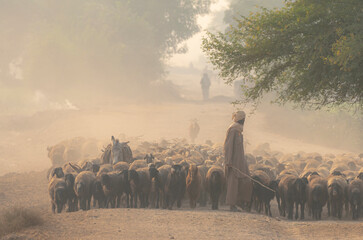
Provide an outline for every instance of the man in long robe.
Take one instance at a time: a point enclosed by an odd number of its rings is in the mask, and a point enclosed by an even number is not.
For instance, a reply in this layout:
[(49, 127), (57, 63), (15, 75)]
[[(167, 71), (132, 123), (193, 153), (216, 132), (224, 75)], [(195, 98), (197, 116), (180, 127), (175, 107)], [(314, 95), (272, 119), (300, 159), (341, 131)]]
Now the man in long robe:
[(230, 126), (227, 131), (226, 137), (224, 145), (225, 161), (225, 172), (227, 187), (226, 204), (230, 205), (230, 211), (239, 211), (235, 205), (242, 207), (243, 203), (250, 203), (252, 194), (252, 182), (248, 177), (250, 174), (247, 162), (244, 155), (243, 136), (243, 128), (246, 114), (242, 111), (238, 111), (233, 114), (232, 118), (234, 122)]
[(209, 98), (209, 89), (211, 85), (211, 83), (207, 73), (204, 73), (200, 83), (201, 85), (203, 96), (203, 100), (208, 100)]

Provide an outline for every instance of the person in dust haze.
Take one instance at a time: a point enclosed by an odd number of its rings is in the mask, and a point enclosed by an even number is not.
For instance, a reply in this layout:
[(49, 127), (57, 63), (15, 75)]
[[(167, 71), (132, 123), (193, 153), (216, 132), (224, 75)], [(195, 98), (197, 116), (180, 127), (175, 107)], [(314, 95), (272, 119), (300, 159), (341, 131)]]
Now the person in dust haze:
[(201, 85), (203, 97), (203, 100), (208, 100), (209, 98), (209, 89), (211, 84), (208, 74), (205, 72), (203, 75), (203, 76), (200, 83)]
[(191, 139), (191, 141), (193, 144), (198, 135), (200, 129), (199, 125), (197, 121), (197, 119), (193, 119), (191, 122), (190, 126), (189, 127), (189, 135)]
[(247, 162), (245, 158), (244, 152), (243, 139), (243, 133), (242, 135), (246, 114), (242, 111), (238, 111), (232, 114), (233, 123), (230, 126), (227, 131), (226, 138), (224, 143), (225, 165), (225, 172), (227, 188), (226, 204), (230, 206), (230, 211), (239, 211), (236, 206), (237, 205), (242, 207), (242, 203), (248, 203), (251, 201), (252, 191), (252, 182), (248, 177), (250, 174)]
[(243, 81), (241, 80), (235, 80), (234, 83), (233, 88), (234, 86), (234, 94), (237, 99), (240, 99), (243, 94), (242, 87)]

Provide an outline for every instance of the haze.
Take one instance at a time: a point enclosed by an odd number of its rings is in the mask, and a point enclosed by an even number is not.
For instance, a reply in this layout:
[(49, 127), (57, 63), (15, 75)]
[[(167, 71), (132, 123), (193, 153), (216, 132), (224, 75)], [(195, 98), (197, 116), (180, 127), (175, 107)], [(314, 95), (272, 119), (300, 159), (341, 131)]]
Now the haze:
[[(229, 0), (220, 0), (210, 4), (206, 1), (197, 6), (174, 6), (174, 1), (131, 1), (127, 4), (120, 1), (20, 1), (0, 0), (0, 165), (0, 175), (10, 172), (39, 170), (50, 166), (46, 148), (63, 140), (79, 136), (99, 139), (105, 146), (113, 135), (130, 140), (131, 147), (142, 141), (156, 141), (161, 139), (188, 138), (188, 128), (191, 119), (198, 119), (201, 130), (196, 143), (204, 143), (207, 139), (221, 145), (231, 120), (231, 113), (237, 108), (244, 108), (249, 113), (253, 110), (247, 106), (234, 106), (230, 103), (237, 98), (234, 87), (224, 84), (200, 50), (201, 39), (205, 30), (221, 31), (225, 28), (224, 13), (229, 7)], [(267, 97), (254, 114), (249, 114), (245, 124), (245, 136), (249, 143), (247, 151), (262, 143), (269, 142), (271, 149), (295, 153), (299, 151), (326, 153), (360, 152), (363, 142), (361, 116), (339, 110), (333, 112), (292, 110), (289, 106), (280, 107), (270, 104)], [(211, 77), (210, 100), (202, 101), (200, 79), (205, 71)]]

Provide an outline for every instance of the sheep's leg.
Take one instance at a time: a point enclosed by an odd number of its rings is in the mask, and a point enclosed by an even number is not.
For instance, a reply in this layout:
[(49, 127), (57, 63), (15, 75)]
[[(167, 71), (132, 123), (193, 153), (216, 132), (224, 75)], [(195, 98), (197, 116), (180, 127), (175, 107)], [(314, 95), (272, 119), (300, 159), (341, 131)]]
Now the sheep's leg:
[(190, 204), (190, 208), (193, 208), (193, 201), (191, 197), (189, 203)]
[(133, 208), (134, 206), (134, 196), (131, 192), (130, 197), (130, 207)]
[(280, 197), (277, 191), (276, 192), (276, 199), (278, 206), (278, 208), (280, 216), (282, 215), (282, 211), (280, 203)]
[(285, 217), (286, 215), (286, 209), (285, 202), (286, 201), (282, 200), (281, 205), (281, 216)]
[(271, 208), (270, 203), (268, 203), (269, 216), (272, 217)]
[(348, 217), (349, 213), (349, 204), (348, 200), (345, 200), (345, 207), (346, 217)]
[(144, 197), (145, 201), (145, 208), (148, 208), (149, 204), (149, 195), (147, 194), (145, 194), (145, 199)]
[(61, 213), (63, 206), (63, 204), (57, 203), (57, 213)]
[[(93, 208), (97, 207), (96, 206), (97, 199), (94, 197), (93, 198)], [(100, 207), (100, 206), (99, 205), (99, 207)]]
[(338, 218), (341, 219), (342, 217), (343, 206), (343, 202), (339, 203), (338, 204)]
[(129, 195), (130, 194), (126, 193), (126, 207), (129, 208), (130, 207), (129, 202)]
[(294, 205), (293, 207), (294, 203), (292, 202), (293, 203), (289, 202), (287, 203), (288, 213), (288, 219), (292, 220), (293, 218), (293, 209)]
[(297, 220), (299, 216), (298, 210), (298, 206), (299, 206), (298, 202), (295, 202), (295, 220)]
[(301, 215), (300, 219), (303, 220), (304, 218), (304, 211), (305, 203), (303, 203), (305, 202), (301, 203), (300, 208), (301, 206)]
[(78, 211), (78, 199), (79, 198), (75, 197), (74, 202), (74, 211)]
[(168, 201), (170, 201), (169, 204), (169, 210), (171, 210), (172, 209), (176, 199), (175, 198), (173, 195), (170, 200)]
[(165, 208), (169, 208), (170, 202), (169, 196), (168, 193), (165, 197)]
[(91, 197), (89, 197), (87, 201), (87, 210), (90, 210), (91, 202)]
[(52, 212), (55, 214), (56, 205), (52, 202)]
[(137, 208), (137, 205), (138, 195), (136, 192), (134, 195), (134, 208)]
[(68, 209), (67, 207), (67, 212), (72, 212), (72, 200), (70, 197), (67, 201)]
[(331, 214), (331, 205), (330, 198), (327, 202), (328, 214), (329, 218)]
[(157, 198), (156, 203), (156, 207), (158, 210), (159, 206), (160, 197), (160, 193), (158, 190), (157, 192), (156, 195), (157, 193), (156, 200)]
[(117, 208), (120, 208), (121, 204), (121, 195), (118, 195), (117, 198)]

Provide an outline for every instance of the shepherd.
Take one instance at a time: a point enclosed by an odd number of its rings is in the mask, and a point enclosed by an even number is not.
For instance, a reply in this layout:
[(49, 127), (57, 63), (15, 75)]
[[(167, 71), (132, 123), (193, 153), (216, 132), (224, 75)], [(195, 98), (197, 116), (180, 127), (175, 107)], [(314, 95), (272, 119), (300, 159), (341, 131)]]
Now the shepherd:
[(191, 119), (191, 123), (189, 127), (189, 135), (192, 143), (194, 143), (194, 142), (197, 137), (200, 130), (200, 129), (197, 119), (193, 119), (192, 121)]
[(250, 174), (247, 162), (245, 158), (244, 152), (243, 139), (243, 133), (242, 135), (246, 115), (244, 111), (236, 111), (232, 116), (233, 123), (228, 128), (224, 145), (225, 163), (225, 172), (227, 187), (226, 204), (230, 206), (230, 210), (235, 212), (240, 211), (237, 207), (238, 206), (243, 208), (246, 204), (250, 205), (252, 194), (253, 186), (251, 180), (247, 177), (251, 175)]

